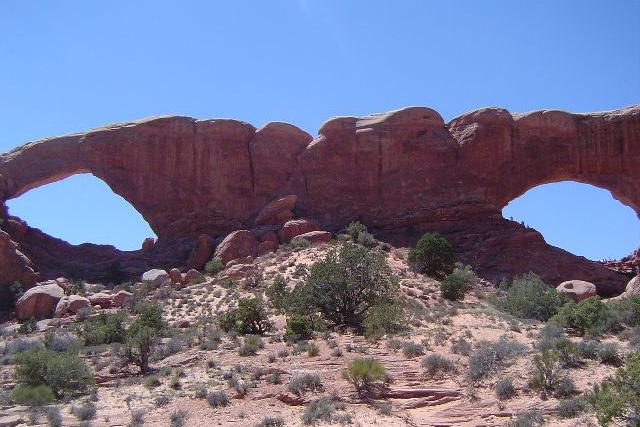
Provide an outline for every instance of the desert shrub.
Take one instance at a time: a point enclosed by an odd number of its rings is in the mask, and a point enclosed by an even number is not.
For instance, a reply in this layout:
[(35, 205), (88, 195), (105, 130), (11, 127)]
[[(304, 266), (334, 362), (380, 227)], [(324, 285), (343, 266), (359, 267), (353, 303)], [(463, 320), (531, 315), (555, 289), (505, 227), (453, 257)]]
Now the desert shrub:
[(579, 415), (585, 411), (586, 407), (584, 400), (580, 397), (575, 397), (569, 399), (561, 400), (558, 404), (556, 410), (560, 418), (573, 418)]
[(496, 382), (495, 389), (496, 397), (501, 400), (505, 400), (513, 397), (516, 393), (515, 386), (514, 388), (512, 377), (504, 377)]
[(97, 345), (113, 343), (115, 342), (120, 343), (124, 342), (125, 335), (124, 322), (126, 314), (123, 310), (116, 313), (100, 313), (98, 316), (90, 318), (84, 321), (78, 335), (84, 340), (85, 345)]
[(309, 403), (306, 407), (302, 417), (303, 424), (308, 425), (314, 424), (319, 421), (323, 421), (327, 423), (331, 423), (333, 415), (335, 411), (335, 406), (331, 399), (326, 397), (322, 397)]
[(600, 347), (600, 343), (594, 340), (590, 339), (583, 339), (576, 345), (577, 352), (580, 357), (587, 359), (596, 359), (598, 356), (598, 352)]
[(608, 342), (601, 345), (597, 353), (599, 358), (602, 363), (617, 366), (621, 364), (622, 358), (619, 347), (616, 343), (612, 342)]
[(126, 331), (126, 337), (125, 356), (128, 361), (138, 366), (143, 374), (148, 372), (149, 357), (154, 344), (166, 328), (166, 324), (162, 318), (162, 314), (161, 310), (157, 305), (151, 304), (144, 304), (137, 308), (138, 313), (138, 317)]
[(357, 243), (363, 246), (370, 247), (374, 247), (377, 243), (377, 242), (374, 236), (370, 233), (365, 231), (360, 233), (357, 238)]
[(377, 340), (381, 338), (385, 335), (398, 333), (407, 329), (406, 324), (406, 318), (403, 306), (400, 301), (394, 301), (389, 300), (378, 303), (368, 309), (362, 324), (364, 336), (370, 340)]
[(561, 398), (566, 398), (572, 396), (576, 391), (575, 384), (573, 380), (566, 376), (562, 376), (558, 381), (554, 389), (554, 396)]
[(161, 395), (155, 397), (154, 399), (154, 403), (156, 407), (162, 407), (167, 405), (171, 402), (171, 398), (169, 395), (165, 394), (161, 394)]
[(55, 352), (48, 350), (29, 350), (16, 355), (15, 378), (17, 383), (29, 386), (48, 385), (58, 398), (64, 394), (72, 394), (86, 391), (94, 382), (93, 374), (86, 364), (76, 354)]
[(556, 340), (553, 346), (558, 353), (559, 357), (560, 364), (564, 367), (570, 368), (579, 366), (580, 362), (580, 359), (578, 350), (577, 345), (567, 338), (561, 338)]
[(262, 335), (271, 329), (272, 325), (268, 318), (268, 314), (262, 300), (257, 298), (241, 298), (238, 302), (238, 307), (221, 315), (218, 320), (220, 327), (226, 331), (234, 330), (239, 333), (244, 334), (253, 334)]
[(37, 324), (36, 319), (32, 317), (32, 318), (22, 322), (19, 327), (17, 331), (20, 334), (29, 334), (33, 333), (37, 331)]
[(74, 405), (71, 409), (71, 413), (77, 418), (82, 421), (93, 419), (95, 417), (97, 410), (96, 405), (92, 402), (86, 402), (78, 406)]
[(287, 248), (293, 250), (298, 250), (308, 248), (312, 246), (311, 242), (306, 238), (299, 236), (295, 236), (288, 244), (284, 245), (286, 249)]
[(208, 274), (212, 274), (213, 275), (218, 273), (223, 270), (224, 270), (224, 265), (221, 259), (217, 257), (216, 257), (211, 260), (207, 262), (205, 266), (205, 270)]
[(470, 266), (466, 266), (460, 263), (456, 263), (452, 272), (446, 276), (444, 280), (441, 282), (440, 287), (443, 297), (449, 300), (454, 301), (462, 300), (469, 289), (478, 279)]
[(289, 339), (289, 337), (295, 336), (296, 340), (301, 339), (305, 340), (310, 339), (313, 333), (314, 329), (314, 321), (307, 316), (305, 316), (295, 313), (286, 319), (286, 327), (284, 337), (285, 339)]
[(446, 373), (455, 371), (455, 366), (453, 362), (445, 357), (440, 355), (436, 353), (433, 353), (423, 358), (422, 362), (422, 366), (426, 371), (428, 375), (433, 376)]
[(297, 285), (291, 295), (290, 310), (300, 313), (321, 312), (325, 319), (337, 325), (346, 325), (360, 328), (369, 308), (382, 302), (391, 300), (395, 297), (398, 287), (397, 279), (392, 273), (386, 262), (386, 258), (381, 254), (361, 246), (348, 243), (344, 243), (339, 250), (332, 250), (321, 260), (313, 264), (305, 284)]
[(276, 371), (275, 371), (267, 377), (266, 380), (269, 384), (280, 384), (282, 383), (281, 374), (280, 372)]
[(283, 427), (286, 425), (284, 419), (281, 417), (274, 417), (268, 416), (264, 418), (263, 418), (260, 423), (256, 424), (256, 427)]
[(544, 283), (540, 277), (533, 273), (528, 273), (520, 277), (514, 279), (508, 289), (505, 295), (496, 301), (498, 307), (503, 310), (516, 317), (526, 319), (534, 319), (545, 321), (555, 315), (566, 300), (566, 297), (562, 296), (553, 288)]
[(355, 221), (351, 223), (346, 227), (346, 234), (348, 234), (354, 242), (357, 241), (358, 238), (361, 233), (363, 233), (367, 232), (367, 227), (358, 221)]
[(617, 322), (608, 306), (597, 296), (587, 298), (576, 303), (571, 301), (563, 306), (552, 320), (558, 324), (574, 330), (579, 335), (599, 335), (607, 331), (613, 330), (617, 328)]
[(314, 343), (309, 343), (309, 344), (307, 347), (307, 353), (309, 357), (315, 357), (319, 355), (320, 351), (319, 347)]
[(31, 406), (41, 406), (52, 402), (56, 400), (56, 397), (51, 387), (44, 384), (30, 385), (20, 384), (13, 389), (11, 397), (14, 403)]
[(558, 352), (554, 350), (545, 350), (534, 356), (534, 364), (531, 378), (530, 379), (529, 384), (532, 388), (541, 390), (543, 395), (554, 392), (558, 386), (562, 378), (561, 373), (560, 357)]
[(531, 427), (540, 426), (544, 424), (544, 418), (541, 412), (537, 410), (529, 410), (520, 414), (514, 419), (510, 421), (507, 425), (509, 427)]
[(421, 344), (410, 341), (405, 341), (402, 346), (403, 355), (407, 358), (413, 358), (424, 354), (423, 347)]
[(217, 392), (212, 392), (207, 395), (207, 401), (209, 405), (215, 408), (220, 407), (226, 406), (230, 403), (230, 399), (224, 391), (215, 391)]
[(14, 281), (14, 282), (10, 284), (8, 288), (14, 303), (24, 294), (24, 290), (22, 284), (18, 281)]
[(285, 278), (279, 274), (274, 277), (272, 281), (267, 287), (265, 294), (269, 300), (272, 306), (279, 312), (283, 313), (287, 311), (288, 299), (289, 293), (286, 288), (286, 283)]
[(240, 356), (251, 356), (256, 355), (258, 350), (264, 346), (259, 336), (253, 335), (246, 335), (244, 338), (243, 345), (240, 347), (238, 352)]
[(350, 382), (354, 387), (357, 393), (362, 396), (368, 394), (376, 387), (386, 382), (388, 378), (386, 370), (380, 362), (372, 358), (357, 358), (350, 363), (347, 368), (342, 371), (342, 378)]
[(640, 351), (634, 351), (627, 355), (626, 362), (623, 367), (618, 368), (614, 376), (606, 380), (599, 385), (594, 386), (593, 392), (587, 396), (588, 403), (595, 409), (598, 421), (602, 425), (606, 426), (615, 421), (625, 422), (629, 425), (638, 425), (640, 421)]
[(170, 427), (183, 427), (185, 424), (187, 417), (188, 419), (188, 413), (184, 410), (180, 409), (178, 410), (172, 411), (170, 415)]
[(141, 409), (139, 409), (131, 411), (131, 419), (127, 427), (138, 427), (144, 425), (144, 421), (145, 411)]
[(70, 334), (51, 332), (47, 332), (45, 335), (44, 342), (46, 348), (53, 351), (60, 352), (70, 352), (77, 353), (82, 346), (82, 344), (79, 339), (75, 336)]
[(63, 422), (61, 414), (59, 409), (55, 406), (53, 406), (46, 408), (45, 413), (49, 427), (61, 427)]
[(472, 349), (472, 344), (463, 337), (460, 337), (452, 342), (451, 349), (454, 354), (460, 354), (468, 356)]
[(634, 295), (619, 299), (612, 299), (607, 301), (606, 304), (612, 314), (616, 319), (615, 323), (623, 324), (630, 327), (640, 326), (640, 295)]
[(411, 249), (408, 256), (408, 260), (415, 265), (420, 272), (430, 275), (448, 274), (453, 270), (455, 259), (453, 249), (449, 242), (437, 233), (429, 233), (423, 235), (417, 242), (415, 247)]
[(301, 396), (307, 391), (323, 391), (323, 385), (320, 377), (316, 374), (309, 373), (305, 373), (294, 376), (290, 381), (288, 385), (288, 390), (296, 395)]
[(161, 385), (161, 382), (157, 375), (153, 374), (151, 375), (146, 375), (143, 379), (143, 384), (146, 388), (151, 389), (157, 387)]
[(476, 380), (489, 376), (498, 368), (503, 366), (517, 356), (524, 352), (525, 346), (515, 341), (502, 336), (498, 341), (493, 342), (484, 340), (477, 343), (475, 350), (469, 359), (469, 375), (471, 379)]
[(32, 338), (26, 338), (24, 339), (15, 339), (6, 343), (4, 351), (4, 355), (14, 355), (31, 349), (36, 350), (41, 350), (45, 347), (41, 340)]

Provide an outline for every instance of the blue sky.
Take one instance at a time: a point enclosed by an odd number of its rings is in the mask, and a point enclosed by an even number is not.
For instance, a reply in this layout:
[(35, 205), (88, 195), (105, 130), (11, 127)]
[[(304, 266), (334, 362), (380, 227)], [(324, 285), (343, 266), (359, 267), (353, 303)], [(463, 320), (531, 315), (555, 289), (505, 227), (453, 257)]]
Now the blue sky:
[[(559, 1), (514, 2), (504, 1), (284, 1), (189, 1), (31, 2), (8, 0), (0, 3), (0, 151), (43, 137), (91, 128), (102, 124), (161, 114), (182, 114), (201, 118), (230, 117), (246, 120), (257, 126), (274, 120), (291, 122), (314, 134), (325, 119), (337, 115), (360, 115), (412, 105), (425, 105), (437, 109), (446, 120), (481, 106), (498, 105), (517, 112), (551, 107), (579, 112), (613, 109), (640, 102), (640, 1)], [(538, 228), (549, 242), (590, 258), (618, 257), (629, 253), (640, 241), (640, 222), (635, 214), (601, 190), (572, 183), (535, 188), (508, 207), (505, 213)], [(111, 193), (106, 185), (90, 176), (77, 176), (32, 191), (9, 203), (11, 211), (53, 235), (75, 242), (112, 243), (121, 248), (135, 249), (151, 231), (141, 218), (126, 202)], [(573, 212), (567, 219), (558, 212)]]

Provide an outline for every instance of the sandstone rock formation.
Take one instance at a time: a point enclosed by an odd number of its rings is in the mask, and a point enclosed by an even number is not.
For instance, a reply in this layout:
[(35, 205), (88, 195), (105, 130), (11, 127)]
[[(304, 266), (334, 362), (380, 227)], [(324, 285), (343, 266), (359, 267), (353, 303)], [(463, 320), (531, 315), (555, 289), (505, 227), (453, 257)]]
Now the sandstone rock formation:
[(64, 290), (52, 281), (41, 285), (30, 288), (20, 297), (16, 303), (16, 315), (19, 320), (27, 320), (33, 318), (39, 319), (51, 317), (60, 299), (64, 297)]
[(225, 265), (231, 261), (250, 256), (256, 255), (257, 246), (257, 242), (249, 230), (239, 230), (228, 234), (216, 249), (214, 256), (220, 259), (224, 265)]
[(563, 282), (556, 288), (559, 293), (562, 293), (568, 296), (572, 299), (577, 302), (590, 297), (597, 295), (597, 290), (595, 285), (591, 283), (585, 281), (579, 280), (572, 280)]
[(156, 287), (160, 287), (169, 284), (171, 281), (170, 275), (164, 270), (158, 269), (153, 269), (148, 271), (143, 274), (141, 280), (144, 282), (150, 282)]
[[(415, 241), (419, 232), (437, 230), (453, 241), (460, 258), (473, 265), (482, 276), (493, 279), (532, 270), (554, 284), (570, 278), (592, 281), (604, 295), (621, 292), (629, 277), (546, 244), (539, 232), (512, 224), (500, 215), (505, 204), (537, 185), (565, 180), (588, 183), (610, 190), (615, 198), (640, 213), (640, 105), (610, 112), (579, 114), (548, 110), (515, 114), (499, 108), (487, 108), (467, 113), (446, 123), (436, 111), (418, 106), (364, 117), (341, 117), (326, 121), (315, 138), (290, 124), (270, 123), (260, 129), (239, 120), (197, 120), (187, 117), (164, 117), (125, 123), (26, 144), (0, 156), (0, 202), (16, 197), (31, 189), (79, 173), (93, 173), (134, 206), (148, 222), (159, 238), (155, 245), (145, 245), (145, 251), (123, 253), (107, 246), (87, 245), (79, 249), (26, 226), (0, 208), (4, 231), (8, 233), (15, 249), (0, 252), (0, 263), (14, 263), (0, 282), (9, 283), (28, 270), (29, 260), (7, 261), (16, 249), (28, 257), (42, 277), (61, 276), (70, 260), (78, 260), (78, 276), (111, 271), (130, 276), (156, 264), (169, 268), (185, 265), (201, 233), (220, 238), (233, 231), (282, 222), (290, 216), (313, 219), (321, 230), (337, 231), (353, 220), (360, 220), (378, 236)], [(278, 210), (282, 199), (295, 201)]]

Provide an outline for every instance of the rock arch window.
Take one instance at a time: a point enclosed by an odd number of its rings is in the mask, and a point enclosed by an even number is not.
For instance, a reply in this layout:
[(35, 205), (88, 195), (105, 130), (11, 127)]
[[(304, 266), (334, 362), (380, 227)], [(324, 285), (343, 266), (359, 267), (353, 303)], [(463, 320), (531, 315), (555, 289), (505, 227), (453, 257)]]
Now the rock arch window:
[(35, 227), (50, 235), (75, 245), (83, 243), (110, 244), (121, 250), (138, 250), (146, 237), (156, 237), (149, 225), (135, 208), (109, 188), (106, 183), (90, 174), (86, 173), (74, 175), (59, 181), (36, 188), (16, 198), (6, 201), (10, 214), (26, 221), (31, 227)]
[(555, 183), (539, 185), (531, 189), (521, 196), (511, 201), (503, 210), (503, 217), (527, 224), (541, 232), (547, 242), (577, 255), (581, 255), (592, 260), (615, 259), (631, 254), (640, 244), (640, 221), (634, 210), (613, 198), (610, 192), (594, 186), (570, 181), (564, 181)]

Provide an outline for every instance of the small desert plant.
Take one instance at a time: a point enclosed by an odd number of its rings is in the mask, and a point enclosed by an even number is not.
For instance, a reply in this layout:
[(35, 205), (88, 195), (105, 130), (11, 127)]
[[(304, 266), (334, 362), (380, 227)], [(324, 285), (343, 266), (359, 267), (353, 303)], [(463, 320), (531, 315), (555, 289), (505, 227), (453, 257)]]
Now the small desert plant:
[(92, 402), (86, 402), (79, 406), (74, 405), (71, 409), (72, 414), (78, 418), (79, 420), (84, 421), (92, 419), (95, 417), (97, 410), (96, 405)]
[(285, 426), (285, 422), (283, 418), (281, 417), (276, 417), (266, 416), (268, 417), (263, 418), (260, 423), (256, 424), (256, 427), (283, 427)]
[(45, 413), (49, 427), (61, 427), (63, 422), (62, 417), (59, 410), (56, 406), (53, 406), (46, 408)]
[(406, 341), (402, 347), (403, 355), (407, 358), (413, 358), (424, 354), (424, 350), (422, 345), (411, 341)]
[(387, 300), (379, 303), (369, 308), (366, 313), (363, 323), (364, 336), (369, 340), (375, 341), (381, 338), (385, 335), (398, 333), (406, 329), (406, 318), (403, 306), (400, 301)]
[(319, 391), (323, 390), (323, 386), (322, 382), (320, 378), (317, 374), (308, 373), (304, 373), (293, 377), (290, 381), (288, 385), (288, 390), (293, 393), (297, 395), (302, 396), (307, 391)]
[(224, 269), (224, 264), (223, 264), (221, 259), (216, 257), (206, 263), (205, 267), (205, 271), (209, 274), (216, 274)]
[(147, 388), (150, 389), (157, 387), (161, 385), (161, 382), (157, 375), (151, 374), (153, 375), (148, 375), (144, 377), (143, 381), (143, 385)]
[(601, 345), (597, 353), (599, 358), (602, 363), (615, 366), (619, 366), (622, 362), (622, 358), (619, 347), (616, 343), (612, 342), (608, 342)]
[(218, 391), (216, 392), (212, 392), (207, 395), (207, 401), (209, 405), (215, 408), (219, 407), (226, 406), (230, 403), (230, 399), (224, 391)]
[(619, 325), (614, 315), (608, 305), (597, 296), (587, 298), (576, 303), (571, 301), (563, 306), (552, 320), (561, 325), (573, 329), (578, 335), (599, 335), (604, 332), (616, 329)]
[(529, 410), (523, 413), (522, 413), (512, 420), (506, 425), (509, 427), (531, 427), (540, 426), (544, 424), (544, 419), (541, 412), (537, 410)]
[(78, 338), (73, 335), (69, 334), (60, 333), (52, 332), (46, 332), (44, 342), (46, 348), (53, 351), (60, 352), (70, 352), (77, 353), (82, 346), (82, 344)]
[(549, 393), (553, 392), (561, 380), (560, 357), (558, 352), (554, 350), (543, 350), (542, 352), (534, 356), (534, 366), (531, 378), (529, 382), (530, 386), (533, 388), (542, 390), (543, 394)]
[(352, 384), (359, 395), (365, 395), (372, 391), (375, 387), (385, 383), (388, 379), (386, 370), (380, 362), (372, 358), (357, 358), (351, 362), (348, 366), (342, 373), (342, 378), (348, 381)]
[(573, 418), (579, 415), (585, 411), (586, 407), (584, 400), (580, 397), (575, 397), (569, 399), (561, 400), (557, 406), (556, 410), (560, 418)]
[(170, 427), (183, 427), (185, 424), (187, 417), (188, 419), (188, 414), (185, 410), (179, 409), (180, 410), (173, 411), (170, 415)]
[(332, 418), (335, 411), (335, 406), (331, 399), (326, 397), (322, 397), (309, 403), (306, 407), (302, 417), (303, 424), (308, 425), (314, 424), (319, 421), (323, 421), (328, 423), (332, 422)]
[(144, 417), (145, 413), (143, 409), (138, 409), (131, 412), (131, 419), (129, 424), (128, 427), (138, 427), (144, 425)]
[(317, 344), (313, 343), (309, 343), (309, 344), (307, 347), (307, 353), (309, 357), (315, 357), (319, 355), (320, 351), (320, 350)]
[(455, 354), (469, 355), (472, 349), (472, 344), (463, 337), (459, 337), (458, 339), (453, 341), (451, 347), (452, 352)]
[(125, 330), (123, 324), (127, 314), (123, 310), (116, 313), (101, 313), (97, 316), (88, 319), (83, 322), (82, 327), (79, 332), (80, 337), (84, 340), (85, 345), (97, 345), (113, 343), (115, 342), (120, 343), (124, 342), (125, 336)]
[(521, 354), (526, 348), (515, 340), (511, 340), (503, 336), (499, 340), (494, 342), (486, 341), (481, 341), (476, 344), (476, 349), (469, 359), (469, 375), (472, 380), (478, 380), (482, 378), (487, 377), (493, 373), (496, 369), (511, 361), (515, 357)]
[(171, 401), (171, 397), (170, 396), (165, 394), (161, 394), (161, 395), (155, 397), (154, 399), (154, 403), (156, 407), (160, 407), (168, 405)]
[(496, 395), (498, 399), (503, 400), (508, 399), (514, 396), (517, 393), (513, 384), (513, 380), (509, 377), (505, 377), (497, 381), (495, 388)]
[(296, 339), (301, 339), (305, 340), (310, 339), (313, 333), (314, 329), (314, 323), (309, 317), (295, 313), (286, 319), (286, 328), (284, 338), (287, 339), (290, 337), (296, 337)]
[(264, 346), (259, 336), (254, 335), (245, 335), (243, 345), (239, 348), (238, 352), (240, 356), (251, 356), (256, 355), (258, 350)]
[(442, 373), (446, 373), (450, 372), (455, 371), (455, 366), (452, 361), (436, 353), (432, 353), (424, 358), (422, 361), (422, 366), (430, 376), (435, 376)]
[(440, 287), (443, 297), (449, 300), (454, 301), (462, 300), (468, 290), (478, 279), (470, 266), (465, 266), (460, 263), (456, 263), (452, 272), (446, 276), (444, 280), (441, 282)]
[(238, 308), (227, 312), (221, 315), (218, 320), (220, 327), (226, 331), (234, 330), (242, 334), (253, 334), (262, 335), (271, 329), (272, 325), (268, 318), (268, 315), (263, 301), (257, 298), (241, 298), (238, 302)]
[(358, 221), (354, 221), (349, 224), (346, 228), (346, 234), (348, 234), (354, 242), (358, 240), (358, 236), (363, 232), (367, 232), (367, 227)]
[(447, 274), (451, 272), (453, 268), (455, 259), (453, 249), (449, 242), (437, 233), (429, 233), (422, 236), (417, 242), (415, 247), (411, 249), (408, 256), (408, 260), (416, 265), (417, 269), (421, 272), (430, 275)]
[(598, 355), (600, 347), (600, 343), (594, 340), (590, 339), (582, 339), (576, 346), (578, 354), (580, 357), (588, 359), (594, 359), (598, 358)]

